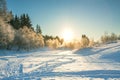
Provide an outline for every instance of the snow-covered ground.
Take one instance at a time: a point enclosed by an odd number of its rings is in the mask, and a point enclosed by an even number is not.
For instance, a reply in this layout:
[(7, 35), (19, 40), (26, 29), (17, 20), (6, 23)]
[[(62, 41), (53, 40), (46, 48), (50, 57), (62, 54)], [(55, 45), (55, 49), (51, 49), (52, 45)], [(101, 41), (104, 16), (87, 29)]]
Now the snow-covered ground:
[(0, 50), (0, 80), (120, 80), (120, 42), (116, 42), (118, 43), (113, 43), (99, 46), (99, 47), (88, 48), (79, 50), (67, 50), (69, 49), (52, 50), (45, 48), (43, 49), (26, 52), (27, 51), (16, 52), (18, 51), (10, 51)]

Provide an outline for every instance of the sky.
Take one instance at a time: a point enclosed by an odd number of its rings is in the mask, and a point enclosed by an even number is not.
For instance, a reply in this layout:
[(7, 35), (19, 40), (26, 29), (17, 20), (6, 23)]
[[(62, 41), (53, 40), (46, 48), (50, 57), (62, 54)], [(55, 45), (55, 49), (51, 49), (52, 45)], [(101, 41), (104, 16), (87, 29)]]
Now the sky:
[(22, 15), (20, 14), (27, 13), (30, 17), (34, 28), (38, 23), (40, 25), (44, 36), (45, 35), (61, 36), (61, 33), (62, 35), (64, 29), (70, 29), (73, 33), (75, 38), (77, 38), (81, 37), (82, 34), (86, 34), (89, 38), (99, 39), (101, 35), (102, 35), (106, 32), (110, 33), (113, 32), (117, 34), (120, 34), (120, 0), (6, 0), (7, 2), (7, 6), (8, 10), (13, 12), (13, 14)]

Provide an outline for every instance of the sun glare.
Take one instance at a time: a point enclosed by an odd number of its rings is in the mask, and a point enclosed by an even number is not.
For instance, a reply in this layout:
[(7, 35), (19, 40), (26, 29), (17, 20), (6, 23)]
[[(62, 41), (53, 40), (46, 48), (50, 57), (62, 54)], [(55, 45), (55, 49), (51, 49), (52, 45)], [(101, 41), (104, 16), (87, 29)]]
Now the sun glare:
[(71, 41), (73, 38), (73, 34), (72, 30), (68, 29), (65, 29), (63, 32), (62, 36), (63, 36), (64, 41)]

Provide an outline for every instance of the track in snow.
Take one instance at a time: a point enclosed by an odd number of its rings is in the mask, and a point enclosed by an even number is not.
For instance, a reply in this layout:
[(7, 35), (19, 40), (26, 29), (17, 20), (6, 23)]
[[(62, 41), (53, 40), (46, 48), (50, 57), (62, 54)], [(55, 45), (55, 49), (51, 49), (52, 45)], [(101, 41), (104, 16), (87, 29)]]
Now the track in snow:
[[(67, 50), (45, 51), (35, 52), (28, 54), (19, 54), (8, 56), (1, 56), (0, 59), (0, 64), (1, 62), (0, 69), (0, 79), (5, 80), (17, 80), (15, 79), (22, 80), (92, 80), (96, 79), (101, 80), (120, 80), (120, 63), (118, 57), (120, 56), (119, 51), (120, 53), (120, 44), (114, 44), (111, 46), (110, 46), (111, 44), (96, 48), (89, 48), (81, 50)], [(113, 53), (116, 55), (114, 60), (113, 54)], [(111, 58), (112, 56), (113, 58)]]

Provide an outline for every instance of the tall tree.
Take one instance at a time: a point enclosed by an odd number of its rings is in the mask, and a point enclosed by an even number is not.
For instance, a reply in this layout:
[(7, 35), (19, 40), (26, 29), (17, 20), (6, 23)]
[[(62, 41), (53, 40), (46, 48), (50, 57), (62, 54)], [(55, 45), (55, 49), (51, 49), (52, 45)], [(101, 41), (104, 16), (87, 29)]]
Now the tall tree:
[(20, 20), (18, 16), (16, 15), (10, 22), (10, 23), (13, 27), (15, 29), (19, 29), (20, 27)]
[(42, 32), (41, 27), (37, 24), (36, 28), (36, 32), (42, 34)]
[(28, 15), (29, 14), (23, 14), (23, 16), (22, 14), (20, 18), (21, 22), (21, 27), (26, 26), (29, 28), (32, 28), (32, 26), (30, 18)]
[(13, 17), (10, 21), (10, 24), (16, 29), (23, 28), (24, 26), (28, 26), (27, 27), (32, 29), (33, 31), (34, 29), (32, 27), (31, 21), (28, 15), (29, 14), (22, 14), (19, 18), (17, 15)]
[(28, 14), (26, 14), (26, 26), (28, 26), (28, 28), (31, 28), (32, 26), (30, 18)]
[(23, 26), (27, 26), (25, 24), (25, 14), (24, 14), (20, 16), (20, 19), (21, 23), (20, 25), (23, 29)]

